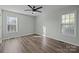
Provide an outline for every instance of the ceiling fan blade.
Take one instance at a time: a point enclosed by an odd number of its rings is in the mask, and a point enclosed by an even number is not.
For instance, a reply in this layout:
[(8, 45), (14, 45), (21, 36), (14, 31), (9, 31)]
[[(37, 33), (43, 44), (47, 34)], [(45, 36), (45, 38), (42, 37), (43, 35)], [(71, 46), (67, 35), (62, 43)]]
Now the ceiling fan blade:
[(32, 6), (28, 5), (29, 7), (33, 9)]
[(35, 7), (36, 6), (33, 6), (33, 10)]
[(25, 9), (27, 10), (23, 10), (26, 11), (31, 11), (33, 10)]
[(38, 11), (38, 10), (35, 12), (40, 12), (41, 13), (43, 11)]
[(44, 7), (41, 6), (35, 9), (40, 9)]

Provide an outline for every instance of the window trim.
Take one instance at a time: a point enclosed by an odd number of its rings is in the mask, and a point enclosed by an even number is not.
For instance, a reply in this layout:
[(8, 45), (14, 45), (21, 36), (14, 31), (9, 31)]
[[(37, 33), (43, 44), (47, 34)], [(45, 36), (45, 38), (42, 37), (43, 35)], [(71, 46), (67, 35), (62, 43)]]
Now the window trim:
[[(11, 16), (7, 15), (6, 18), (7, 19), (6, 22), (6, 32), (9, 33), (14, 33), (18, 32), (18, 18), (15, 16)], [(15, 17), (16, 19), (16, 31), (8, 31), (8, 17)]]
[[(75, 12), (70, 12), (62, 14), (61, 17), (61, 29), (60, 30), (62, 34), (63, 35), (71, 37), (76, 37), (77, 33), (77, 11), (73, 11)], [(62, 26), (65, 25), (69, 25), (67, 24), (63, 24), (62, 21), (62, 15), (70, 14), (73, 13), (74, 13), (75, 17), (74, 29), (74, 34), (72, 35), (70, 35), (62, 33)]]

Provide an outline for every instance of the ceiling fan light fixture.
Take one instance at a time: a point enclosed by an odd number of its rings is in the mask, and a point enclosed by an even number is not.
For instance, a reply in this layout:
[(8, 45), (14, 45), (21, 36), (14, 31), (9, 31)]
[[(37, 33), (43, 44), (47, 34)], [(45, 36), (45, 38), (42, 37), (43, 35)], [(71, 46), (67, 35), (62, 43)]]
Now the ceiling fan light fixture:
[(32, 14), (36, 14), (38, 12), (34, 12), (33, 10)]

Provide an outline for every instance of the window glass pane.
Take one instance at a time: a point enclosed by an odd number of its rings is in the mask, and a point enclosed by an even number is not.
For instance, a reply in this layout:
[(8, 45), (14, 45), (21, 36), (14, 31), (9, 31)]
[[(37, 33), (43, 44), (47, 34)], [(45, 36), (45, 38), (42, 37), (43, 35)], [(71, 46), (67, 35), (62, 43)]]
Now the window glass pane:
[(68, 35), (74, 35), (74, 26), (72, 25), (63, 25), (62, 28), (62, 33)]
[(66, 19), (66, 20), (65, 24), (69, 24), (70, 23), (69, 19)]
[(15, 32), (16, 30), (16, 25), (8, 25), (8, 31), (11, 32)]
[(65, 24), (69, 24), (69, 14), (65, 14), (67, 15), (63, 15), (62, 18), (62, 23)]
[(68, 15), (70, 16), (70, 19), (74, 19), (75, 16), (73, 12), (72, 14)]
[(71, 15), (70, 13), (70, 24), (74, 24), (75, 22), (75, 17), (73, 12)]
[(69, 14), (64, 15), (66, 16), (66, 22), (64, 23), (69, 24)]
[(8, 24), (15, 25), (16, 23), (16, 17), (8, 17)]
[(64, 15), (66, 16), (66, 19), (69, 19), (69, 14)]

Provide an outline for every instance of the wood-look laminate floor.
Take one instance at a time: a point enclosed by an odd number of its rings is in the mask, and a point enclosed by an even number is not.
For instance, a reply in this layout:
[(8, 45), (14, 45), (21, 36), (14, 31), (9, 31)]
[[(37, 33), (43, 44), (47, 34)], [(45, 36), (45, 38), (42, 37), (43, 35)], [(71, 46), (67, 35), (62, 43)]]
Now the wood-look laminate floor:
[(3, 40), (2, 44), (0, 44), (0, 52), (3, 53), (68, 53), (73, 52), (71, 53), (75, 52), (76, 53), (77, 52), (78, 54), (79, 50), (79, 47), (66, 43), (52, 39), (45, 37), (44, 37), (37, 35), (27, 35), (29, 36), (24, 36), (10, 39)]

